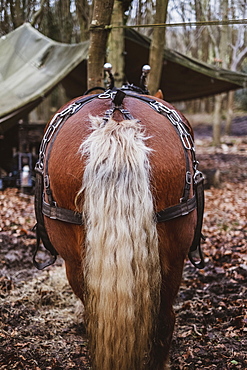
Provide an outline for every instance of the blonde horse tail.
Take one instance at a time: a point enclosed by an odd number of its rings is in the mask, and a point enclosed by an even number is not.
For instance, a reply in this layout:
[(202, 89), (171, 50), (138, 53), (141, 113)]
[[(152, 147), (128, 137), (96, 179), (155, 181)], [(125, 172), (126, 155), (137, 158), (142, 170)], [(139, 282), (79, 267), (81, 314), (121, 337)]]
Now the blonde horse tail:
[(85, 225), (85, 251), (83, 257), (83, 264), (85, 291), (85, 307), (89, 345), (93, 368), (99, 370), (139, 370), (143, 368), (151, 348), (151, 340), (155, 325), (155, 318), (159, 309), (159, 298), (161, 279), (158, 245), (158, 239), (154, 216), (154, 208), (150, 185), (149, 149), (145, 144), (145, 137), (142, 126), (137, 120), (128, 120), (117, 122), (111, 119), (105, 124), (102, 118), (91, 116), (92, 132), (79, 149), (86, 161), (82, 187), (79, 193), (84, 199), (82, 206)]

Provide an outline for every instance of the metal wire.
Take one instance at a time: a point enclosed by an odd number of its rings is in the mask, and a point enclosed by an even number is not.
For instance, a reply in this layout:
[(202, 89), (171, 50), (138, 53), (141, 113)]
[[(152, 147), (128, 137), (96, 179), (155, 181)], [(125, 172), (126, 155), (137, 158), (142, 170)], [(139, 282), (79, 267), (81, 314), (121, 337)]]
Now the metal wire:
[[(232, 19), (230, 20), (219, 20), (199, 21), (189, 22), (169, 23), (152, 24), (132, 25), (124, 25), (116, 26), (110, 25), (102, 26), (106, 29), (129, 28), (146, 28), (150, 27), (155, 28), (153, 27), (166, 28), (171, 27), (192, 26), (200, 26), (221, 25), (228, 25), (243, 24), (247, 24), (247, 19)], [(98, 27), (101, 29), (102, 25)]]

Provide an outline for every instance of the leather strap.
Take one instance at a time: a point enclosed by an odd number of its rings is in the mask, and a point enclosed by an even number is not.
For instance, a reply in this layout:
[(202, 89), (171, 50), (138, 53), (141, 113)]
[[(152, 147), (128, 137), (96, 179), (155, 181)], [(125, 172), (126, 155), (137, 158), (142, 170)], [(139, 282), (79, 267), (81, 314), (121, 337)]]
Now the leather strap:
[[(78, 225), (83, 225), (82, 214), (75, 212), (71, 210), (59, 207), (55, 203), (53, 206), (43, 200), (42, 207), (42, 211), (44, 215), (52, 219), (70, 223)], [(196, 207), (196, 196), (194, 195), (193, 197), (185, 202), (179, 204), (174, 206), (169, 207), (157, 213), (156, 214), (156, 219), (157, 223), (171, 220), (178, 217), (186, 215), (193, 211)]]
[(198, 171), (198, 174), (196, 175), (195, 182), (195, 191), (197, 207), (197, 223), (193, 241), (191, 246), (190, 251), (194, 252), (197, 248), (198, 244), (200, 244), (201, 234), (202, 225), (203, 221), (204, 205), (204, 185), (203, 187), (204, 178), (202, 173)]
[[(51, 253), (51, 251), (49, 252), (53, 255), (52, 256), (48, 261), (42, 263), (37, 261), (36, 260), (36, 256), (38, 252), (40, 246), (41, 238), (39, 233), (38, 224), (36, 224), (34, 228), (35, 230), (36, 228), (36, 246), (33, 257), (33, 263), (35, 267), (39, 270), (41, 270), (55, 263), (58, 253), (57, 253), (54, 248), (55, 254)], [(48, 249), (46, 245), (44, 243), (44, 247), (47, 249)]]
[[(201, 232), (202, 228), (204, 208), (204, 188), (203, 183), (204, 179), (203, 174), (199, 171), (196, 172), (194, 179), (195, 187), (195, 191), (197, 207), (197, 223), (192, 244), (189, 251), (188, 256), (191, 262), (195, 267), (199, 269), (203, 269), (205, 266), (203, 253), (201, 247), (201, 239), (205, 240), (205, 238)], [(199, 257), (199, 261), (195, 260)]]
[(171, 220), (178, 217), (187, 215), (195, 209), (197, 205), (196, 202), (196, 196), (194, 195), (193, 197), (189, 199), (185, 202), (183, 202), (174, 206), (169, 207), (157, 213), (156, 214), (156, 218), (157, 222), (163, 222)]
[(59, 207), (55, 204), (53, 206), (43, 200), (42, 207), (43, 214), (48, 217), (52, 219), (70, 223), (78, 225), (82, 225), (83, 223), (82, 218), (82, 214), (71, 210)]
[[(46, 267), (54, 263), (58, 254), (57, 252), (51, 243), (45, 228), (44, 221), (41, 204), (43, 196), (43, 177), (41, 173), (37, 172), (36, 174), (35, 195), (35, 212), (37, 223), (35, 226), (36, 234), (36, 248), (33, 257), (33, 262), (37, 269), (41, 270)], [(41, 239), (44, 246), (51, 254), (53, 256), (52, 259), (44, 263), (40, 263), (36, 261), (36, 256), (40, 245)]]

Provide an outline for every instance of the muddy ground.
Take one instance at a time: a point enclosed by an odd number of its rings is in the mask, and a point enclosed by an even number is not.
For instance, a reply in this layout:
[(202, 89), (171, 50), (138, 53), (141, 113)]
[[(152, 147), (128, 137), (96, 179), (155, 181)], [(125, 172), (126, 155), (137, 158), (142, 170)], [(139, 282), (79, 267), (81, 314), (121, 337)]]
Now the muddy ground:
[[(175, 307), (177, 319), (171, 350), (171, 369), (247, 369), (247, 317), (246, 313), (247, 261), (247, 227), (246, 223), (247, 209), (247, 124), (242, 118), (234, 123), (234, 136), (227, 137), (221, 148), (215, 149), (210, 144), (210, 127), (201, 125), (195, 128), (198, 158), (202, 169), (219, 170), (219, 188), (211, 187), (205, 191), (206, 202), (203, 232), (207, 238), (203, 244), (206, 266), (203, 270), (196, 270), (188, 260), (185, 265), (183, 280)], [(34, 224), (33, 197), (21, 194), (14, 188), (0, 192), (0, 317), (0, 369), (64, 370), (75, 369), (89, 369), (87, 350), (87, 341), (84, 328), (81, 304), (74, 296), (66, 280), (62, 259), (58, 259), (56, 264), (42, 271), (35, 270), (32, 263), (32, 257), (35, 246), (35, 236), (32, 228)], [(40, 257), (45, 258), (44, 252)]]

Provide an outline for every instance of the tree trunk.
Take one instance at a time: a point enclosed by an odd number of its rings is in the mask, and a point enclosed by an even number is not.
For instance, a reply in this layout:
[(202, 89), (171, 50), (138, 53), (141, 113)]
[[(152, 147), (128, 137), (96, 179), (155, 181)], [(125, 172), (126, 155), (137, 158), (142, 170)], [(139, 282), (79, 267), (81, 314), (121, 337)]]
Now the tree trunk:
[(16, 1), (11, 0), (9, 1), (10, 7), (11, 19), (13, 23), (14, 29), (18, 27), (22, 24), (24, 20), (23, 20), (21, 7), (20, 0), (16, 0)]
[(38, 22), (39, 18), (43, 15), (44, 11), (44, 7), (46, 0), (41, 0), (40, 4), (40, 8), (33, 14), (30, 24), (34, 27), (37, 22)]
[(83, 41), (88, 40), (89, 35), (88, 32), (88, 28), (91, 16), (90, 12), (91, 8), (87, 0), (77, 0), (75, 1), (76, 7), (76, 13), (78, 18), (80, 29), (80, 40)]
[[(214, 120), (213, 125), (213, 143), (216, 147), (220, 145), (221, 137), (221, 130), (220, 130), (222, 111), (222, 103), (224, 95), (216, 95), (215, 100)], [(221, 31), (221, 35), (219, 47), (219, 54), (223, 69), (224, 68), (226, 68), (228, 64), (228, 60), (226, 59), (228, 55), (228, 25), (223, 25)], [(228, 0), (221, 0), (222, 17), (223, 21), (228, 19)]]
[[(232, 57), (231, 68), (229, 68), (233, 71), (237, 71), (239, 67), (247, 55), (247, 47), (245, 42), (247, 33), (243, 28), (239, 28), (237, 33), (237, 37), (233, 38), (234, 35), (232, 30), (232, 42), (231, 46), (232, 50)], [(233, 114), (234, 96), (234, 92), (230, 90), (228, 97), (227, 117), (225, 129), (225, 134), (230, 135), (231, 134), (231, 130)]]
[[(123, 85), (124, 75), (124, 32), (123, 28), (116, 28), (111, 31), (109, 38), (108, 49), (109, 51), (107, 59), (109, 63), (111, 63), (113, 67), (113, 71), (115, 82), (115, 87), (120, 87)], [(119, 0), (115, 0), (113, 9), (112, 18), (112, 22), (111, 22), (113, 26), (123, 26), (123, 2)]]
[(90, 28), (90, 43), (88, 55), (88, 63), (87, 67), (88, 77), (88, 89), (92, 88), (96, 86), (103, 86), (103, 79), (104, 75), (103, 71), (103, 67), (105, 60), (107, 40), (109, 31), (104, 28), (105, 26), (110, 24), (114, 0), (95, 0), (94, 4), (92, 20)]
[(231, 130), (233, 115), (233, 111), (234, 95), (234, 91), (229, 91), (228, 96), (227, 113), (227, 115), (225, 127), (225, 134), (229, 135), (231, 134)]
[(56, 14), (60, 15), (60, 26), (61, 32), (60, 30), (61, 38), (62, 42), (66, 43), (70, 43), (71, 41), (73, 30), (73, 21), (70, 10), (71, 0), (64, 0), (57, 3), (57, 9)]
[(221, 112), (222, 106), (223, 94), (215, 95), (214, 117), (213, 115), (213, 145), (215, 146), (219, 146), (221, 141)]
[[(151, 95), (155, 94), (159, 87), (162, 70), (163, 64), (163, 58), (165, 42), (165, 28), (155, 27), (153, 32), (152, 41), (150, 46), (149, 63), (151, 68), (148, 85)], [(167, 13), (168, 0), (156, 0), (156, 7), (155, 24), (160, 23), (165, 23), (166, 19)]]

